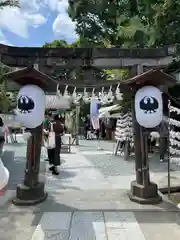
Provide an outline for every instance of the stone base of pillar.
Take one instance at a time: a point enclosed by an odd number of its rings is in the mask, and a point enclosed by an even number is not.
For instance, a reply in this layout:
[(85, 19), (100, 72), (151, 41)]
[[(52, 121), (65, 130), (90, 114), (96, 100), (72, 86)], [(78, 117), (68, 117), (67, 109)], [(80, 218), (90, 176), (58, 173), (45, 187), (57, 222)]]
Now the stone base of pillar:
[(131, 191), (129, 195), (130, 200), (137, 203), (142, 204), (157, 204), (161, 202), (162, 200), (161, 196), (158, 193), (158, 191), (157, 184), (150, 182), (148, 186), (144, 187), (144, 186), (139, 184), (135, 181), (131, 182)]
[(13, 204), (19, 206), (32, 206), (40, 203), (46, 200), (46, 199), (48, 195), (44, 190), (44, 182), (40, 182), (35, 186), (31, 188), (26, 186), (22, 184), (17, 186), (16, 192), (16, 196), (12, 201)]

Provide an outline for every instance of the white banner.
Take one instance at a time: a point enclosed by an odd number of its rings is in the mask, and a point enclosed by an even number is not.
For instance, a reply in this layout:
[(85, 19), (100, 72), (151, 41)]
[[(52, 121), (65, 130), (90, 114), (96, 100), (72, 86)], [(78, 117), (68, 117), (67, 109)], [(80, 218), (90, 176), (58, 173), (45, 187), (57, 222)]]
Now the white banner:
[(99, 119), (98, 106), (98, 102), (96, 98), (92, 98), (91, 100), (90, 109), (90, 113), (91, 121), (93, 129), (97, 130), (98, 128), (99, 130)]

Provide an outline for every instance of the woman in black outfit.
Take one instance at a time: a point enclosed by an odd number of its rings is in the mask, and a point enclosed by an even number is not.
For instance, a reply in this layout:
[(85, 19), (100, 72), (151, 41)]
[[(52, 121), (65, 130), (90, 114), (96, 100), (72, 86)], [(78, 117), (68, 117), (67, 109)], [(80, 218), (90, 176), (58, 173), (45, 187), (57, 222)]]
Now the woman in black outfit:
[(87, 141), (88, 137), (88, 133), (87, 135), (88, 131), (92, 130), (91, 129), (90, 117), (88, 114), (86, 118), (85, 117), (84, 126), (84, 136)]
[(2, 119), (0, 116), (0, 158), (2, 155), (3, 146), (5, 141), (4, 132), (4, 124)]
[(54, 120), (54, 122), (50, 122), (47, 129), (45, 130), (49, 131), (47, 133), (51, 131), (51, 125), (52, 123), (53, 130), (55, 133), (55, 141), (56, 145), (55, 148), (51, 149), (48, 149), (48, 153), (49, 163), (51, 165), (53, 165), (48, 169), (53, 172), (51, 173), (54, 175), (59, 175), (59, 173), (57, 169), (57, 165), (58, 167), (61, 163), (60, 160), (61, 142), (61, 137), (64, 133), (65, 127), (64, 129), (64, 124), (62, 123), (62, 119), (57, 115), (55, 115)]

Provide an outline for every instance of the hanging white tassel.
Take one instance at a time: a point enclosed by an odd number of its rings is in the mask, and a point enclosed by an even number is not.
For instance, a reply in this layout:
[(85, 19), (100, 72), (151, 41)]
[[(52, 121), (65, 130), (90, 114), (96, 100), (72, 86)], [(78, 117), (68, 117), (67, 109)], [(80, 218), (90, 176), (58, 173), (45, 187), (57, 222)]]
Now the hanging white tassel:
[(95, 100), (94, 99), (98, 100), (95, 94), (95, 88), (93, 88), (91, 98), (91, 99)]
[(113, 102), (114, 98), (112, 91), (112, 86), (110, 86), (109, 90), (107, 95), (106, 102), (109, 103)]
[(175, 107), (171, 106), (170, 108), (170, 112), (174, 112), (179, 115), (180, 115), (180, 109), (179, 109)]
[(68, 85), (66, 85), (63, 96), (65, 98), (68, 100), (70, 99), (70, 97), (67, 90), (68, 89)]
[(76, 86), (73, 91), (72, 97), (73, 96), (77, 97), (76, 96)]
[(172, 125), (178, 127), (180, 127), (180, 122), (174, 119), (170, 118), (169, 121), (171, 126)]
[(76, 91), (76, 87), (75, 87), (72, 94), (72, 100), (75, 104), (76, 102), (76, 95), (77, 97)]
[(59, 88), (59, 84), (57, 84), (56, 92), (56, 96), (60, 98), (62, 97), (62, 93), (61, 95)]
[(102, 99), (100, 101), (101, 103), (103, 106), (105, 104), (105, 100), (104, 87), (102, 87), (101, 94), (100, 98)]
[(104, 87), (102, 87), (101, 93), (103, 96), (104, 92)]
[(95, 97), (95, 93), (93, 92), (95, 92), (95, 88), (93, 88), (92, 93), (92, 97)]
[(83, 101), (86, 103), (90, 102), (89, 101), (88, 92), (87, 94), (86, 88), (87, 87), (84, 88)]
[(122, 100), (122, 93), (121, 93), (119, 88), (120, 84), (118, 84), (115, 92), (116, 98), (118, 100)]
[(67, 93), (68, 86), (66, 85), (63, 96), (68, 95), (68, 91)]

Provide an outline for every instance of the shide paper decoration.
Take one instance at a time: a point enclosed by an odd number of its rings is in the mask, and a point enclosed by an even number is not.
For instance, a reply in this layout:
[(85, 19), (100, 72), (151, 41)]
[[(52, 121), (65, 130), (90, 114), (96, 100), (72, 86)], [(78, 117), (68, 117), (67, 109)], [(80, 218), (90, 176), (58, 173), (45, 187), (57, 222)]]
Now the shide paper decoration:
[(83, 98), (82, 98), (85, 103), (89, 103), (90, 102), (90, 98), (87, 92), (86, 88), (84, 88), (84, 91)]
[(72, 94), (69, 94), (68, 91), (68, 84), (65, 88), (64, 93), (60, 93), (59, 89), (59, 85), (57, 88), (57, 96), (60, 98), (58, 99), (64, 101), (64, 99), (68, 99), (68, 101), (72, 102), (76, 104), (77, 104), (82, 100), (86, 103), (90, 103), (92, 98), (96, 98), (98, 102), (99, 103), (103, 105), (107, 104), (112, 103), (115, 99), (120, 100), (122, 99), (122, 94), (120, 91), (120, 87), (119, 89), (120, 84), (118, 84), (115, 91), (113, 93), (112, 86), (110, 86), (107, 92), (104, 91), (104, 87), (102, 87), (100, 91), (95, 93), (95, 88), (92, 89), (92, 92), (87, 92), (87, 88), (85, 86), (83, 92), (78, 93), (76, 88), (75, 86)]
[(117, 100), (122, 100), (122, 93), (120, 91), (120, 87), (119, 89), (120, 84), (118, 84), (116, 89), (115, 94)]
[(66, 109), (70, 108), (71, 103), (78, 104), (79, 104), (81, 100), (85, 103), (91, 103), (91, 99), (95, 97), (99, 104), (104, 105), (111, 103), (116, 99), (118, 100), (122, 100), (122, 94), (120, 91), (120, 84), (117, 84), (116, 88), (113, 92), (112, 87), (111, 85), (108, 90), (108, 91), (105, 92), (103, 86), (98, 93), (94, 87), (91, 92), (87, 91), (87, 90), (86, 86), (82, 92), (78, 92), (76, 87), (75, 86), (72, 93), (68, 93), (68, 85), (65, 86), (65, 90), (62, 92), (60, 92), (60, 88), (57, 84), (56, 95), (46, 95), (46, 109), (56, 109), (60, 108), (62, 109)]
[[(119, 118), (117, 121), (116, 125), (115, 136), (116, 141), (119, 142), (119, 141), (122, 142), (129, 141), (130, 145), (131, 149), (132, 148), (134, 144), (133, 140), (133, 136), (132, 121), (132, 117), (130, 112), (129, 112), (125, 114), (120, 113)], [(120, 152), (121, 157), (123, 155), (125, 154), (122, 152)]]
[(29, 128), (35, 128), (41, 124), (44, 120), (45, 106), (45, 94), (43, 90), (39, 87), (35, 85), (27, 85), (23, 87), (22, 87), (19, 92), (17, 98), (17, 104), (15, 120), (21, 123), (24, 127)]
[(163, 116), (163, 108), (162, 95), (161, 91), (157, 88), (153, 86), (145, 86), (138, 90), (135, 96), (135, 111), (137, 122), (142, 126), (146, 128), (153, 128), (157, 126), (161, 123)]
[(119, 119), (118, 119), (116, 124), (115, 139), (119, 141), (130, 141), (132, 142), (133, 131), (132, 130), (132, 118), (130, 113), (125, 113), (127, 114), (120, 114)]
[[(180, 109), (177, 108), (172, 106), (169, 106), (170, 112), (169, 126), (170, 130), (169, 137), (169, 149), (171, 166), (171, 170), (179, 170), (180, 168), (180, 123), (178, 120), (171, 118), (171, 113), (173, 113), (174, 117), (180, 115)], [(174, 114), (175, 112), (175, 116)]]
[(64, 91), (63, 94), (59, 91), (59, 85), (57, 85), (56, 94), (54, 95), (46, 95), (46, 109), (69, 109), (72, 101), (72, 97), (68, 92), (68, 86), (66, 86)]

